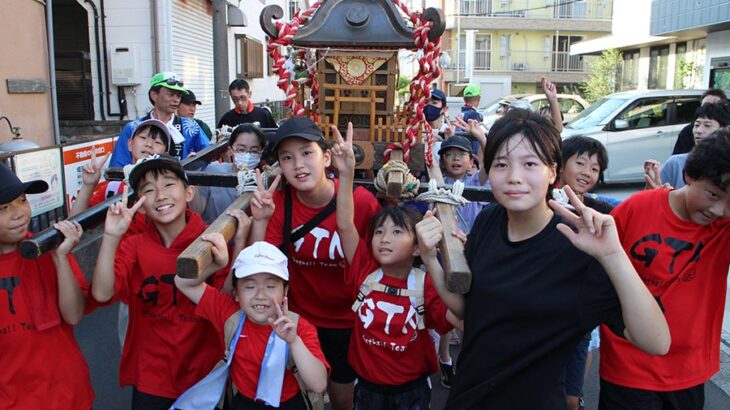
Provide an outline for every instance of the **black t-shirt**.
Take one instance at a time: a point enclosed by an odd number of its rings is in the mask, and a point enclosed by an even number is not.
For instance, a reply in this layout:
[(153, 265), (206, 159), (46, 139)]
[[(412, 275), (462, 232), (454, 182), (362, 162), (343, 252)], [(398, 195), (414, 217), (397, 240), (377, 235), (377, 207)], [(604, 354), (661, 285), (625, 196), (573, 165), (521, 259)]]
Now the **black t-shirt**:
[(234, 127), (240, 124), (258, 122), (261, 128), (278, 128), (278, 126), (271, 115), (268, 110), (255, 106), (251, 112), (244, 114), (237, 113), (235, 109), (231, 110), (224, 114), (217, 124), (217, 128), (221, 128), (223, 125), (227, 125), (231, 127)]
[(482, 211), (475, 222), (465, 246), (465, 254), (472, 272), (471, 290), (465, 297), (464, 339), (447, 405), (448, 409), (509, 409), (514, 410), (565, 409), (564, 382), (565, 365), (569, 355), (583, 335), (601, 323), (606, 323), (619, 335), (623, 334), (623, 324), (618, 297), (607, 275), (598, 261), (574, 247), (566, 237), (555, 228), (561, 217), (556, 215), (540, 233), (524, 241), (510, 242), (507, 238), (507, 212), (500, 204), (491, 204)]
[(586, 195), (584, 198), (583, 203), (587, 206), (601, 213), (605, 214), (609, 214), (613, 210), (614, 206), (608, 202), (598, 199), (596, 199)]
[(693, 133), (693, 127), (694, 123), (690, 123), (681, 130), (675, 143), (673, 150), (672, 155), (687, 153), (694, 147), (695, 143)]

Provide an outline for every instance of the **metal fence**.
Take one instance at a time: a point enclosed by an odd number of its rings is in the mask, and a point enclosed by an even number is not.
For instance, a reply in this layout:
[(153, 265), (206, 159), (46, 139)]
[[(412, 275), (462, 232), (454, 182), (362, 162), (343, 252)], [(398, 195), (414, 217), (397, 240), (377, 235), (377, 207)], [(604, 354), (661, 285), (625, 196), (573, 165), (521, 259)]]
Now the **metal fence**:
[(612, 18), (612, 12), (613, 0), (583, 0), (579, 1), (557, 0), (460, 0), (451, 4), (451, 10), (447, 9), (447, 14), (463, 16), (508, 18), (571, 19), (607, 20)]
[[(499, 49), (493, 50), (475, 50), (473, 56), (473, 70), (481, 71), (520, 72), (586, 72), (587, 68), (580, 56), (571, 56), (569, 52), (562, 51), (514, 50), (504, 53)], [(451, 58), (451, 63), (447, 66), (442, 68), (449, 70), (457, 70), (462, 71), (466, 70), (466, 55), (464, 50), (459, 52), (458, 60), (454, 58), (455, 50), (444, 50)]]

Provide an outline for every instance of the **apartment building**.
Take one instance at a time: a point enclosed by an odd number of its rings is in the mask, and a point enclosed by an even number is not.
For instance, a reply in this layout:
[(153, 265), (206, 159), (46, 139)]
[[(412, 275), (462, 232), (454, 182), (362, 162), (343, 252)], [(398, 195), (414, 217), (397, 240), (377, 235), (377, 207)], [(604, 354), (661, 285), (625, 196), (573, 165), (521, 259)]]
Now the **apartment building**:
[(457, 0), (442, 2), (447, 21), (447, 29), (442, 41), (442, 48), (449, 56), (450, 63), (445, 67), (441, 86), (446, 88), (452, 97), (458, 95), (467, 83), (480, 84), (484, 96), (481, 101), (488, 102), (506, 94), (529, 93), (539, 92), (539, 80), (541, 76), (546, 76), (556, 83), (560, 92), (574, 93), (579, 91), (578, 85), (588, 77), (587, 66), (581, 56), (570, 56), (570, 47), (577, 42), (597, 38), (611, 32), (613, 0)]

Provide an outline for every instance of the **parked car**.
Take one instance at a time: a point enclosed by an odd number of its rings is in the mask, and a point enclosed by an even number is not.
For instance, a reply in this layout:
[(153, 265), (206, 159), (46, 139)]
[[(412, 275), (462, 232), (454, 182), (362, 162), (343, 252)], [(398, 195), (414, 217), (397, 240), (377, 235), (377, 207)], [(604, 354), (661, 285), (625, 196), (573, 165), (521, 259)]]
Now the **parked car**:
[[(506, 96), (495, 101), (489, 105), (481, 112), (484, 118), (484, 124), (488, 129), (499, 117), (498, 111), (501, 107), (499, 103), (502, 99), (511, 98), (518, 100), (524, 100), (530, 103), (533, 110), (537, 112), (544, 107), (550, 106), (544, 94), (514, 94), (516, 95)], [(564, 123), (570, 121), (589, 106), (589, 103), (579, 96), (571, 94), (558, 94), (558, 99), (564, 118)]]
[(643, 162), (647, 159), (655, 159), (664, 163), (670, 155), (680, 130), (687, 124), (693, 121), (695, 112), (700, 105), (702, 90), (654, 90), (652, 91), (631, 91), (612, 94), (594, 103), (565, 126), (562, 135), (563, 139), (578, 134), (593, 138), (603, 143), (608, 151), (609, 162), (608, 168), (604, 174), (604, 183), (643, 182)]
[[(449, 119), (453, 122), (461, 111), (461, 109), (464, 105), (464, 101), (462, 97), (447, 97), (447, 103)], [(486, 107), (485, 103), (482, 101), (479, 107), (477, 107), (477, 111), (481, 113)]]

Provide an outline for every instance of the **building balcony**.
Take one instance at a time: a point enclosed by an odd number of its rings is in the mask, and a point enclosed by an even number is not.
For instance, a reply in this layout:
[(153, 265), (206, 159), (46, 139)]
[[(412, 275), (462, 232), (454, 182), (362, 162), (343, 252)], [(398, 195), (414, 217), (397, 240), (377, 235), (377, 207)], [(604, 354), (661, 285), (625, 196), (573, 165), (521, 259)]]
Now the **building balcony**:
[(582, 82), (588, 75), (588, 67), (579, 56), (570, 56), (569, 52), (547, 51), (523, 51), (513, 50), (506, 52), (499, 50), (476, 50), (468, 61), (465, 51), (460, 51), (458, 59), (454, 50), (446, 50), (450, 57), (451, 62), (448, 66), (442, 67), (446, 81), (457, 81), (464, 78), (470, 67), (474, 76), (497, 75), (511, 75), (514, 82), (527, 82), (538, 81), (540, 75), (548, 75), (553, 82)]
[(445, 3), (446, 29), (535, 30), (549, 30), (604, 32), (611, 32), (611, 24), (613, 4), (612, 0), (588, 0), (567, 2), (556, 0), (552, 2), (544, 0), (461, 0)]

